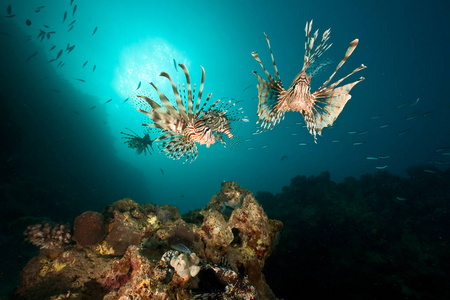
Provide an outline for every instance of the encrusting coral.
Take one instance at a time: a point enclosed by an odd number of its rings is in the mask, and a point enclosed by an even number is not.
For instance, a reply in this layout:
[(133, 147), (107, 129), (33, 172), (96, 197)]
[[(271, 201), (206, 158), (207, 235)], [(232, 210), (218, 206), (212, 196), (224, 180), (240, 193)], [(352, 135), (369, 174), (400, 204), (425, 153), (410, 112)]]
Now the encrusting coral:
[[(183, 220), (175, 207), (166, 205), (160, 206), (149, 204), (140, 205), (128, 198), (113, 203), (101, 214), (90, 212), (77, 218), (75, 229), (90, 238), (85, 239), (77, 234), (76, 242), (49, 244), (60, 249), (51, 256), (45, 251), (41, 250), (38, 256), (30, 260), (21, 275), (21, 283), (16, 292), (17, 297), (26, 299), (161, 299), (277, 299), (266, 282), (262, 271), (266, 260), (273, 251), (277, 233), (282, 229), (282, 222), (269, 219), (250, 191), (243, 189), (234, 182), (223, 182), (221, 191), (215, 195), (204, 209), (191, 212), (186, 220), (195, 220), (192, 224)], [(98, 225), (89, 227), (90, 221)]]

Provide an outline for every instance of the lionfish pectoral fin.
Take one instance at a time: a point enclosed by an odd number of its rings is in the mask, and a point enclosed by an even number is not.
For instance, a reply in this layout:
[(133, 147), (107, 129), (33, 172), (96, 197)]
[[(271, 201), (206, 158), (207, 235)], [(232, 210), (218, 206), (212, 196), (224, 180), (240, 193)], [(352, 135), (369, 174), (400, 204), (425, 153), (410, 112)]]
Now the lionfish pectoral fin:
[(272, 128), (281, 121), (284, 116), (284, 111), (280, 110), (280, 108), (284, 107), (283, 102), (284, 97), (280, 99), (280, 94), (285, 91), (282, 85), (281, 81), (273, 81), (268, 82), (261, 77), (255, 72), (253, 73), (257, 76), (258, 82), (257, 86), (258, 92), (258, 98), (259, 102), (258, 105), (257, 114), (259, 118), (257, 124), (262, 121), (259, 131), (264, 131)]
[(333, 88), (329, 87), (323, 90), (316, 91), (312, 96), (318, 104), (314, 114), (315, 124), (315, 128), (318, 134), (320, 135), (323, 128), (331, 126), (337, 118), (342, 111), (347, 102), (351, 99), (350, 90), (358, 83), (365, 79), (362, 77), (356, 81), (337, 88)]

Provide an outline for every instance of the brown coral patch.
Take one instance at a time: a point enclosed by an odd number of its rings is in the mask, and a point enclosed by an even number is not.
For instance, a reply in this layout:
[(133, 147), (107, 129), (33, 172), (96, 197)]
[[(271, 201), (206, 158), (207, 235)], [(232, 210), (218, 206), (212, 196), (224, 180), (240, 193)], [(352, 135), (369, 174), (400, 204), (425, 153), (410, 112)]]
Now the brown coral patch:
[(82, 214), (75, 219), (73, 226), (73, 232), (74, 230), (73, 238), (79, 245), (83, 246), (87, 246), (94, 245), (100, 243), (103, 239), (105, 235), (105, 228), (104, 219), (102, 215), (96, 212), (91, 211), (87, 211)]

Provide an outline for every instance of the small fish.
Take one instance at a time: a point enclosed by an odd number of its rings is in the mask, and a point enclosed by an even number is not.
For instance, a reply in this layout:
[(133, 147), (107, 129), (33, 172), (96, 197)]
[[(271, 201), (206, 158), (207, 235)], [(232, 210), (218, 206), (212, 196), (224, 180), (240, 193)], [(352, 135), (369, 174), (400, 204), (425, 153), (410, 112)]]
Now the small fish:
[(106, 104), (112, 101), (112, 97), (111, 99), (108, 100), (104, 103)]
[(339, 140), (333, 140), (330, 142), (335, 143), (337, 143), (341, 141)]
[(414, 103), (410, 104), (411, 107), (414, 106), (419, 102), (420, 98), (417, 98), (417, 99)]
[(283, 155), (280, 160), (283, 161), (287, 159), (289, 157), (287, 155)]
[(359, 132), (355, 131), (349, 131), (346, 133), (351, 134), (356, 134)]
[(96, 65), (94, 65), (93, 68), (93, 73), (95, 71), (96, 67)]
[(298, 143), (299, 146), (304, 146), (308, 145), (308, 143), (302, 142)]
[(389, 126), (389, 124), (383, 124), (385, 125), (380, 125), (379, 128), (385, 128)]
[(77, 111), (75, 110), (72, 112), (76, 114), (76, 115), (80, 115), (81, 114)]
[(60, 67), (62, 63), (62, 61), (59, 61), (58, 65), (56, 66), (59, 67)]
[(73, 51), (75, 47), (75, 45), (73, 45), (69, 47), (69, 45), (68, 43), (66, 51), (69, 53)]
[(56, 61), (56, 59), (52, 59), (47, 62), (50, 63), (54, 61)]
[(242, 90), (243, 92), (254, 86), (255, 85), (250, 85), (246, 87)]
[(74, 26), (71, 26), (68, 31), (69, 33), (73, 28)]
[(64, 23), (67, 17), (67, 11), (64, 12), (63, 23)]
[(405, 134), (410, 130), (405, 130), (397, 132), (397, 135), (400, 136)]
[(450, 152), (446, 152), (442, 153), (442, 155), (446, 156), (450, 156)]
[(69, 26), (73, 25), (76, 21), (77, 20), (73, 20), (68, 26)]
[(256, 148), (252, 147), (248, 147), (247, 150), (254, 150)]
[(381, 169), (379, 170), (387, 168), (389, 166), (386, 165), (384, 166), (377, 166), (376, 169)]
[(12, 7), (10, 3), (7, 8), (7, 14), (10, 15), (11, 15), (12, 11)]
[(70, 5), (72, 6), (74, 0), (71, 0)]
[(270, 145), (267, 144), (262, 146), (263, 149), (268, 147)]
[(387, 159), (391, 157), (388, 155), (384, 156), (378, 156), (379, 159)]
[(433, 173), (431, 174), (437, 173), (437, 171), (428, 169), (424, 169), (423, 171), (427, 173)]
[(89, 61), (85, 61), (83, 65), (83, 69), (85, 67), (88, 62)]
[(258, 132), (253, 132), (250, 134), (254, 135), (258, 135), (260, 133)]
[(178, 72), (176, 61), (177, 60), (173, 59), (173, 62), (175, 70)]
[(427, 116), (435, 112), (433, 111), (429, 111), (425, 112), (421, 115), (423, 116)]
[(353, 142), (352, 145), (356, 146), (364, 144), (366, 142)]
[(85, 82), (85, 80), (78, 78), (75, 79), (81, 82)]
[(362, 135), (368, 133), (367, 129), (366, 131), (364, 131), (358, 132), (358, 135)]
[(42, 9), (46, 7), (47, 6), (40, 6), (36, 9)]
[(162, 175), (164, 175), (164, 170), (162, 169), (160, 169)]
[(51, 51), (56, 48), (56, 45), (53, 46), (48, 50)]
[(26, 59), (27, 62), (37, 55), (39, 53), (37, 51), (35, 52)]
[(140, 81), (136, 89), (137, 91), (139, 89), (141, 85), (141, 81)]
[(127, 97), (124, 101), (123, 103), (127, 102), (129, 99), (129, 97)]
[(405, 201), (406, 199), (407, 198), (400, 197), (396, 197), (397, 200), (401, 201)]
[(379, 157), (370, 156), (366, 156), (366, 159), (371, 160), (377, 160), (378, 158)]
[(75, 5), (73, 9), (73, 16), (74, 16), (77, 9), (77, 5)]
[(376, 115), (370, 118), (371, 119), (377, 119), (381, 117), (383, 115), (379, 114), (377, 115)]
[(400, 104), (396, 106), (397, 109), (405, 106), (409, 104), (409, 102), (405, 102), (405, 103)]
[(47, 25), (43, 25), (44, 27), (48, 29), (50, 27)]
[(56, 59), (56, 60), (62, 55), (63, 51), (62, 48), (58, 53)]
[(414, 114), (410, 114), (405, 117), (405, 121), (406, 119), (407, 121), (412, 119), (418, 116), (418, 113), (412, 113)]
[(89, 110), (92, 110), (96, 108), (96, 106), (92, 106)]
[(26, 23), (27, 26), (30, 26), (32, 24), (30, 20), (28, 18), (25, 23)]
[(0, 36), (1, 35), (9, 37), (10, 35), (10, 34), (2, 32), (0, 32)]
[(95, 28), (92, 34), (93, 36), (97, 31), (98, 27), (95, 27)]

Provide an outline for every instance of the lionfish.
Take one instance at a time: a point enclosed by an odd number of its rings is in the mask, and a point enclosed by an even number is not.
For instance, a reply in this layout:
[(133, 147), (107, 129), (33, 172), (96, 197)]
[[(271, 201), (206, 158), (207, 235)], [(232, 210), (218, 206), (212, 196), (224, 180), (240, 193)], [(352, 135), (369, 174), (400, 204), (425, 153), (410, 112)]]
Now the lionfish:
[(161, 151), (166, 153), (167, 156), (173, 159), (178, 159), (185, 158), (184, 163), (189, 160), (192, 162), (197, 158), (198, 152), (196, 143), (208, 147), (213, 144), (218, 140), (225, 146), (225, 136), (229, 139), (233, 138), (230, 123), (234, 121), (248, 121), (243, 115), (241, 108), (237, 109), (232, 101), (225, 102), (220, 99), (210, 104), (212, 93), (208, 94), (201, 107), (201, 99), (204, 87), (205, 71), (203, 67), (200, 88), (195, 100), (195, 92), (196, 84), (192, 90), (189, 72), (184, 64), (177, 65), (184, 71), (187, 85), (187, 92), (184, 84), (177, 87), (167, 72), (162, 72), (160, 76), (166, 77), (171, 83), (176, 103), (174, 106), (164, 94), (152, 83), (150, 83), (159, 95), (161, 105), (146, 96), (140, 95), (138, 96), (146, 101), (151, 107), (151, 111), (137, 110), (147, 115), (154, 122), (150, 124), (141, 124), (147, 126), (161, 130), (161, 136), (156, 139), (160, 145)]
[(149, 147), (153, 150), (153, 146), (152, 145), (153, 141), (150, 138), (149, 133), (147, 133), (142, 137), (141, 137), (136, 133), (127, 127), (126, 129), (129, 130), (132, 134), (124, 132), (119, 132), (123, 135), (121, 139), (125, 139), (124, 143), (130, 148), (132, 149), (136, 149), (137, 153), (139, 155), (143, 153), (147, 156), (147, 153), (151, 154)]
[(314, 44), (318, 36), (318, 29), (311, 37), (312, 20), (306, 23), (305, 31), (306, 35), (304, 59), (302, 70), (297, 75), (287, 90), (283, 87), (270, 45), (269, 38), (265, 35), (271, 55), (272, 60), (275, 71), (275, 80), (264, 67), (256, 52), (252, 52), (252, 55), (261, 66), (267, 76), (268, 82), (258, 75), (256, 71), (252, 72), (257, 76), (258, 82), (257, 86), (259, 103), (257, 113), (259, 118), (257, 123), (262, 122), (258, 131), (259, 132), (271, 129), (283, 119), (287, 111), (299, 111), (303, 116), (309, 131), (314, 137), (316, 143), (316, 134), (321, 135), (322, 128), (331, 126), (342, 111), (347, 101), (351, 98), (350, 91), (356, 84), (365, 78), (361, 77), (356, 81), (337, 88), (341, 82), (354, 73), (355, 73), (367, 67), (362, 64), (346, 76), (330, 85), (329, 84), (336, 73), (342, 66), (355, 49), (359, 41), (358, 39), (353, 40), (347, 50), (343, 58), (337, 66), (335, 70), (331, 75), (312, 95), (310, 89), (311, 80), (314, 74), (309, 67), (333, 44), (327, 44), (330, 34), (330, 28), (323, 33), (321, 41), (313, 51)]

